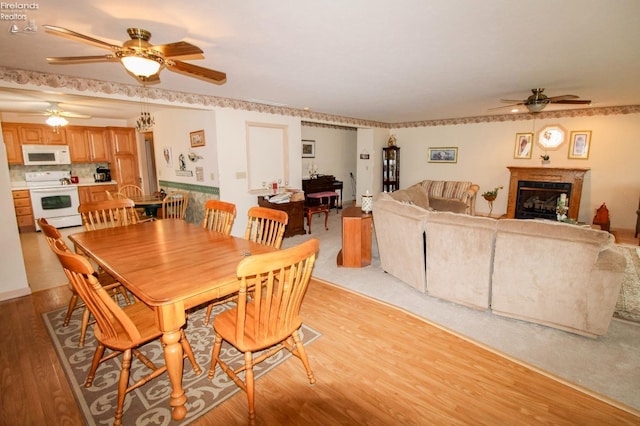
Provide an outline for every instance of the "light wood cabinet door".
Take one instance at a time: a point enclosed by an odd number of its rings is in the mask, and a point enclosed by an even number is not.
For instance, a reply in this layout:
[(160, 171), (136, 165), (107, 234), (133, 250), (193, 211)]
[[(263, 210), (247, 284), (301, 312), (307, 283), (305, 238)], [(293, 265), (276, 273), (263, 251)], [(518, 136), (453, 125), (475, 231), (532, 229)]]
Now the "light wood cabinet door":
[(22, 124), (19, 126), (20, 130), (20, 139), (22, 144), (44, 144), (44, 135), (42, 126), (34, 124)]
[(112, 178), (116, 180), (120, 186), (132, 184), (139, 186), (141, 182), (138, 163), (137, 144), (137, 140), (134, 128), (112, 127), (108, 128), (112, 159), (111, 166)]
[(44, 143), (51, 145), (67, 145), (66, 137), (65, 132), (62, 127), (57, 130), (49, 125), (44, 125), (42, 128)]
[(19, 232), (35, 232), (35, 222), (31, 202), (29, 190), (14, 190), (12, 193), (14, 204), (14, 208), (18, 225)]
[(117, 185), (113, 184), (108, 184), (106, 185), (99, 185), (79, 186), (78, 188), (79, 200), (80, 204), (89, 202), (102, 201), (109, 199), (108, 198), (106, 191), (113, 192), (117, 192)]
[(76, 163), (97, 162), (110, 162), (110, 155), (109, 142), (105, 128), (97, 127), (71, 126), (65, 129), (66, 140), (70, 148), (71, 161)]
[(103, 128), (91, 127), (86, 129), (86, 134), (91, 160), (95, 162), (110, 162), (110, 154), (109, 143), (106, 130)]
[(19, 128), (18, 126), (11, 123), (2, 123), (2, 132), (9, 165), (10, 164), (23, 164), (23, 158), (20, 141)]

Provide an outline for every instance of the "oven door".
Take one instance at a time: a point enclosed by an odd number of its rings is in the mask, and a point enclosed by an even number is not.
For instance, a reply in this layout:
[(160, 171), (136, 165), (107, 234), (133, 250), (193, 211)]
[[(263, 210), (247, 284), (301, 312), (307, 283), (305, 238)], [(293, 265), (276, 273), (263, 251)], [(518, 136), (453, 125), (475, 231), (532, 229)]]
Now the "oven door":
[[(34, 220), (43, 217), (52, 225), (58, 228), (73, 226), (78, 226), (82, 224), (81, 216), (78, 212), (79, 200), (78, 191), (76, 186), (68, 186), (62, 185), (57, 187), (37, 188), (31, 188), (30, 193), (34, 215)], [(36, 228), (39, 229), (36, 222)]]

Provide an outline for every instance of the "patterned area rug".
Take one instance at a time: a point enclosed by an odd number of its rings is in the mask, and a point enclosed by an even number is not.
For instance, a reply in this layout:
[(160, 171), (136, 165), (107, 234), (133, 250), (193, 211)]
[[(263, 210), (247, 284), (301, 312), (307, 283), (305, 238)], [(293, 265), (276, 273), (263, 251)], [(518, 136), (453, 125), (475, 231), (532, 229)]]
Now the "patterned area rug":
[[(166, 373), (128, 394), (125, 399), (123, 425), (187, 425), (241, 390), (219, 368), (212, 382), (207, 377), (215, 334), (212, 327), (204, 325), (205, 308), (189, 314), (186, 334), (202, 372), (201, 376), (196, 376), (188, 360), (184, 361), (183, 385), (187, 396), (187, 417), (181, 422), (172, 421), (169, 400), (171, 389)], [(113, 425), (121, 357), (117, 357), (99, 365), (92, 388), (84, 388), (84, 382), (97, 344), (90, 325), (83, 348), (78, 347), (82, 310), (76, 309), (68, 326), (62, 326), (67, 307), (43, 314), (44, 320), (79, 406), (88, 425)], [(285, 349), (254, 368), (256, 380), (292, 355)], [(152, 342), (142, 348), (142, 352), (157, 365), (164, 365), (163, 353), (159, 342)], [(243, 365), (243, 355), (225, 343), (221, 354), (231, 361), (232, 366)], [(300, 332), (303, 342), (306, 346), (322, 335), (304, 324)], [(132, 363), (131, 383), (148, 370), (135, 357)], [(215, 306), (212, 316), (229, 308), (225, 305)]]
[(640, 247), (628, 245), (618, 245), (624, 254), (627, 261), (627, 265), (623, 279), (620, 293), (614, 314), (615, 317), (636, 322), (640, 322)]

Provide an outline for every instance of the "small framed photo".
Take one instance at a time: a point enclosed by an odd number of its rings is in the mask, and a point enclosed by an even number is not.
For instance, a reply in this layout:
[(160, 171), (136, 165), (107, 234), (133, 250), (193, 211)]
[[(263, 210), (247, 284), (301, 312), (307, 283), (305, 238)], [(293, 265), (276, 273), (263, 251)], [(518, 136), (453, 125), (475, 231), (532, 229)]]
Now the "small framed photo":
[(532, 153), (533, 133), (517, 133), (514, 151), (514, 159), (529, 159), (532, 157)]
[(437, 163), (456, 163), (458, 155), (458, 147), (429, 147), (428, 150), (428, 162)]
[(570, 159), (588, 159), (590, 147), (591, 137), (591, 131), (572, 131), (570, 134), (570, 141), (568, 157)]
[(170, 147), (164, 147), (163, 150), (163, 155), (164, 163), (165, 167), (171, 168), (173, 159), (172, 158), (172, 148)]
[(302, 140), (302, 158), (315, 158), (315, 141), (313, 140)]
[(205, 146), (205, 139), (204, 130), (200, 130), (198, 131), (190, 132), (190, 141), (191, 147), (200, 147)]

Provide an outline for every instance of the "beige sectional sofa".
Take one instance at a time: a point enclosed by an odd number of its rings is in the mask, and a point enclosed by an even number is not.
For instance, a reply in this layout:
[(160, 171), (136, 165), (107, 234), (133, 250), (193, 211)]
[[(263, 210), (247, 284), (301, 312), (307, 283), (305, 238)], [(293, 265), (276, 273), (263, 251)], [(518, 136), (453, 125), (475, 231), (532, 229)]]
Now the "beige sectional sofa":
[(439, 210), (432, 203), (425, 205), (425, 193), (415, 186), (405, 190), (380, 194), (374, 199), (373, 212), (376, 236), (382, 269), (419, 290), (435, 297), (483, 310), (489, 309), (494, 313), (556, 328), (595, 338), (606, 333), (615, 308), (626, 264), (624, 256), (615, 245), (613, 236), (607, 232), (574, 225), (544, 220), (495, 219)]

